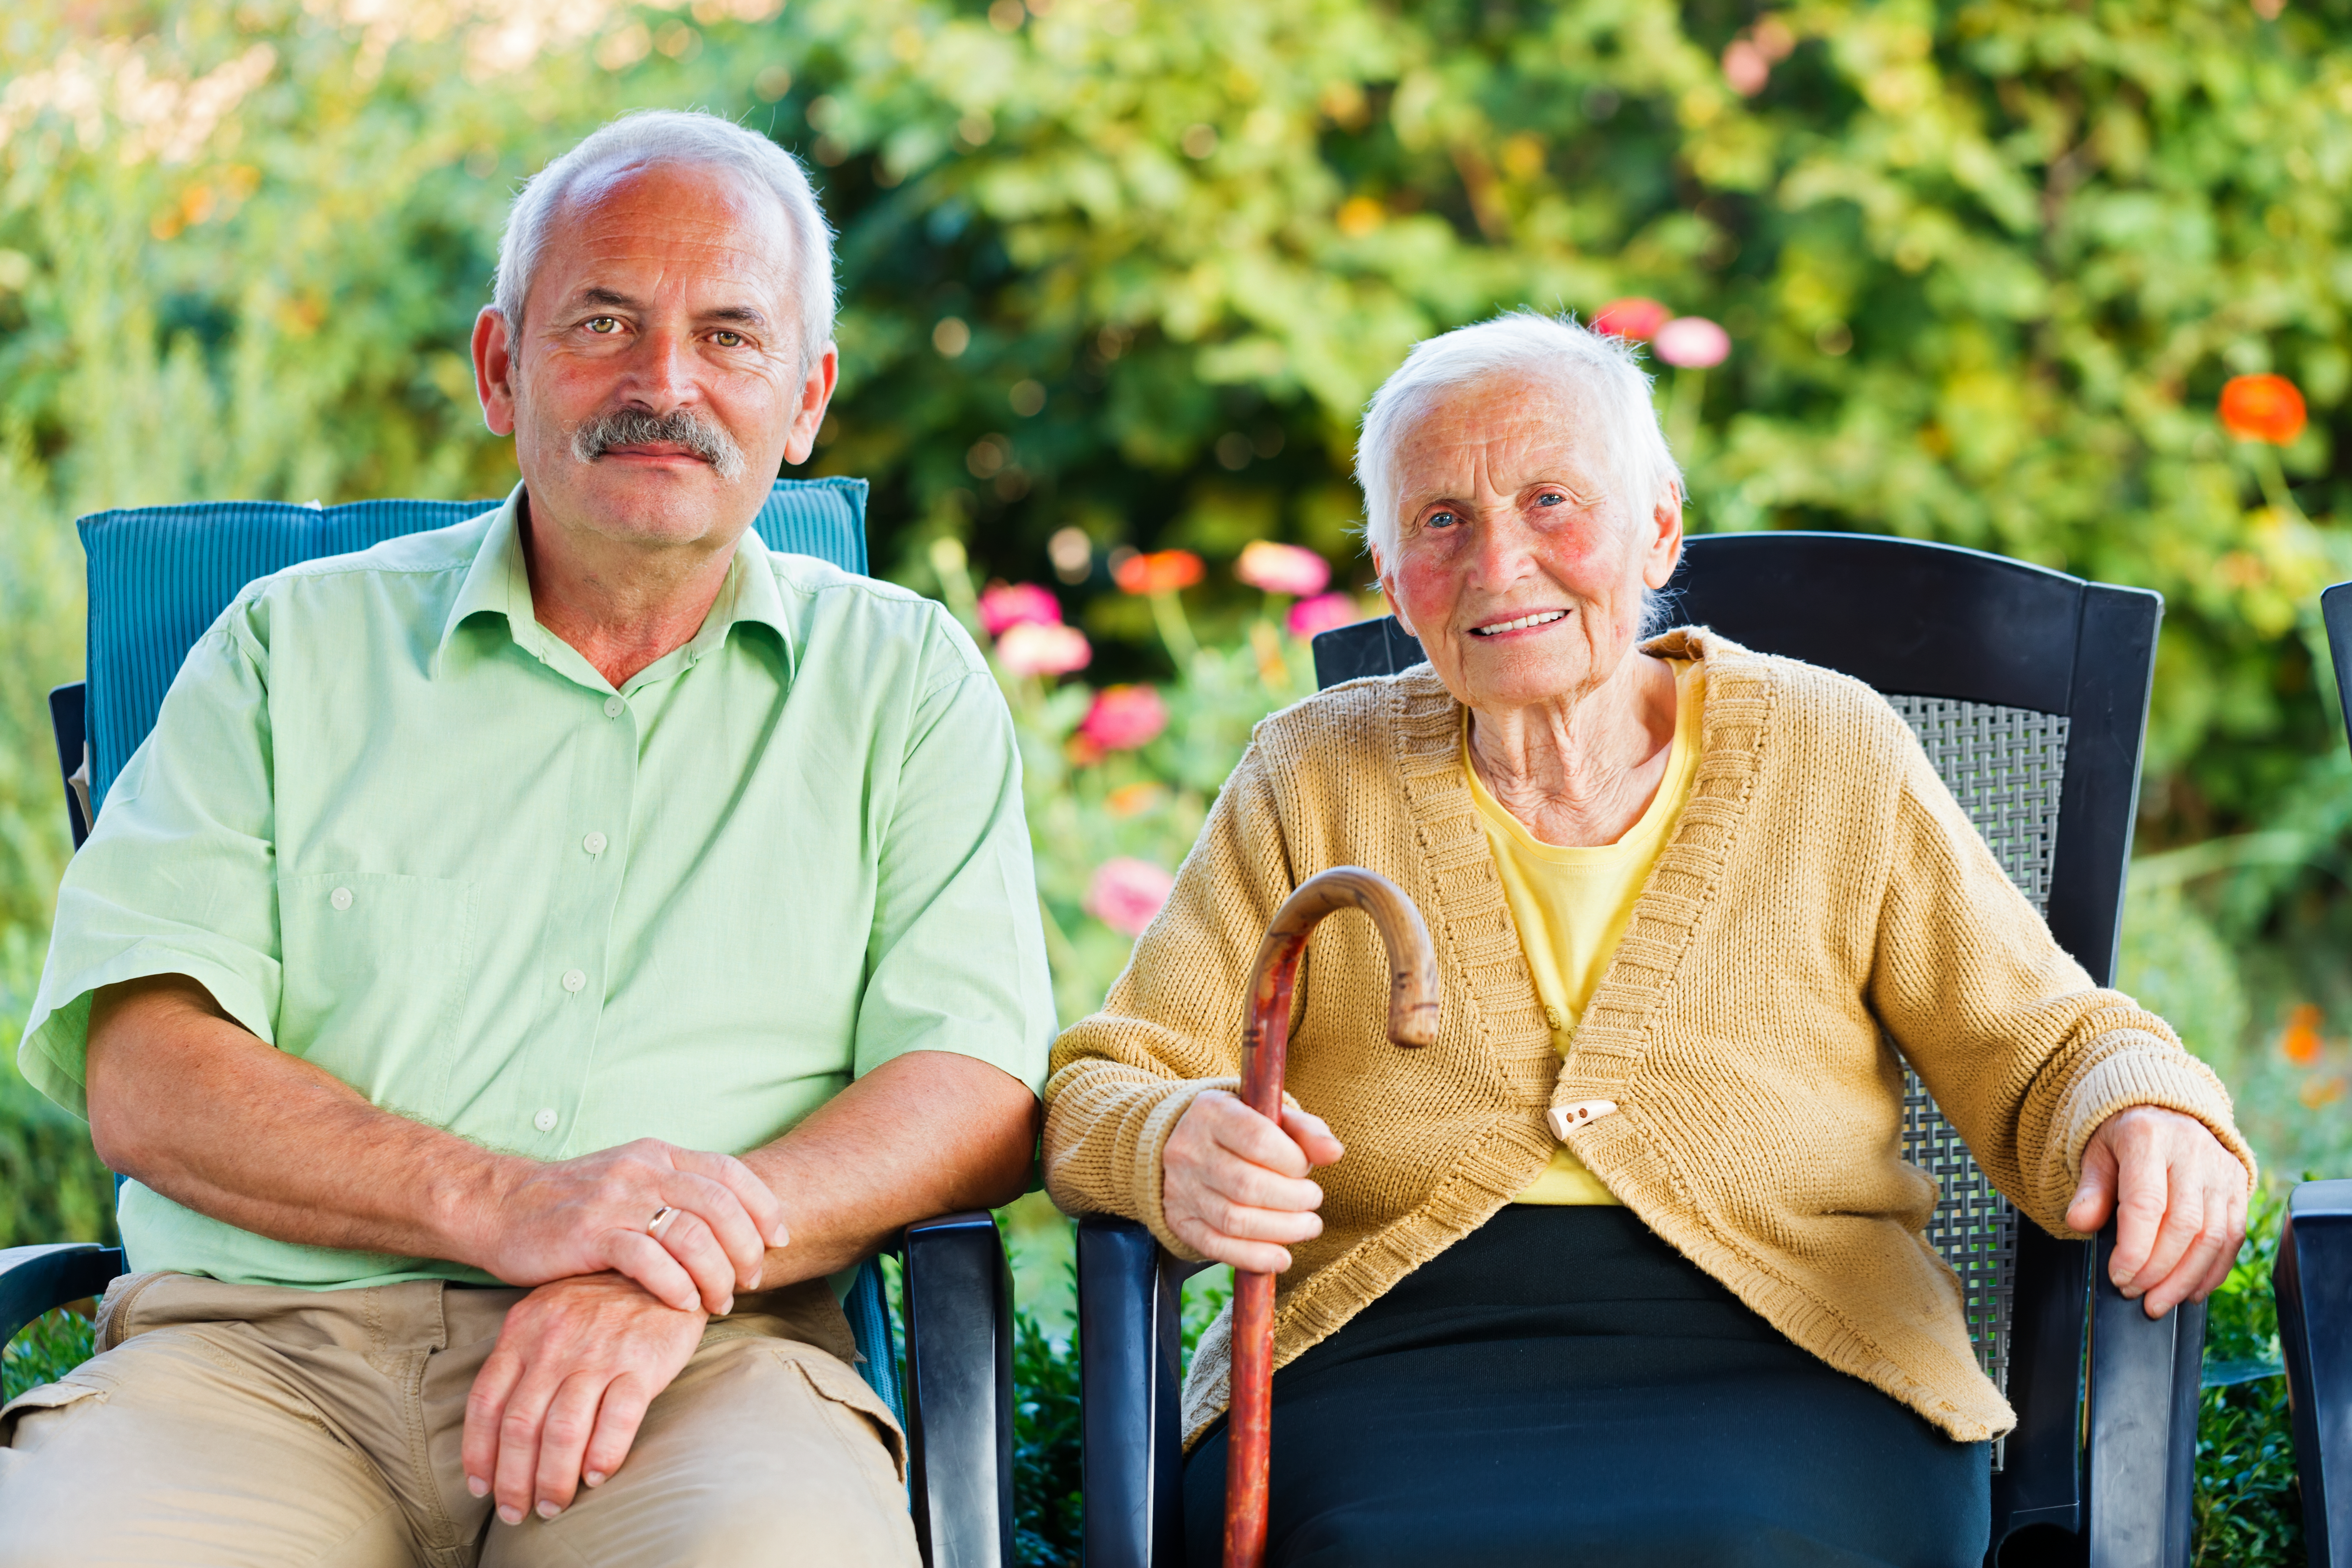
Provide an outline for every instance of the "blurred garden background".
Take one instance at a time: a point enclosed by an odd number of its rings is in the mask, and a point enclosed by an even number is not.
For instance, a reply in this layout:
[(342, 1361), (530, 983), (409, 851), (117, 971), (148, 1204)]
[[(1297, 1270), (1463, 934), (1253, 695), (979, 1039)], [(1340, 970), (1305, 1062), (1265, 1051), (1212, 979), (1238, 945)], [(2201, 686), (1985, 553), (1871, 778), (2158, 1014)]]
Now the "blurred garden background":
[[(598, 122), (634, 106), (704, 107), (763, 130), (806, 159), (840, 233), (842, 386), (810, 471), (870, 478), (874, 570), (948, 601), (990, 645), (1024, 735), (1041, 887), (1065, 1021), (1097, 1003), (1258, 716), (1311, 689), (1305, 633), (1371, 611), (1349, 468), (1358, 409), (1414, 340), (1511, 306), (1574, 310), (1652, 342), (1662, 411), (1691, 483), (1691, 529), (1852, 528), (1969, 544), (2167, 595), (2122, 977), (2229, 1080), (2273, 1180), (2352, 1173), (2352, 773), (2315, 611), (2319, 588), (2351, 574), (2352, 0), (25, 0), (0, 16), (0, 1032), (13, 1041), (36, 980), (67, 838), (43, 694), (82, 668), (78, 515), (112, 506), (198, 499), (499, 495), (513, 482), (509, 449), (480, 425), (465, 347), (514, 184)], [(2251, 1379), (2209, 1391), (2200, 1562), (2299, 1561), (2259, 1257), (2216, 1314), (2216, 1350)], [(1011, 1216), (1025, 1305), (1024, 1553), (1060, 1562), (1069, 1541), (1066, 1229), (1037, 1196)], [(110, 1193), (82, 1127), (29, 1090), (0, 1066), (0, 1245), (109, 1234)]]

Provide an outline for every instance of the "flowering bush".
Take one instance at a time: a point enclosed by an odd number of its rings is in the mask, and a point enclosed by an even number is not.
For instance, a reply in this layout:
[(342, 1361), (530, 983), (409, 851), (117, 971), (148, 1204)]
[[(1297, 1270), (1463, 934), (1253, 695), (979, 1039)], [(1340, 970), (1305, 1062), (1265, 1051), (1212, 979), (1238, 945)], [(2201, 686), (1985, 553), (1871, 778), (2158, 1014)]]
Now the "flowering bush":
[[(1318, 554), (1296, 546), (1259, 542), (1245, 548), (1232, 568), (1234, 580), (1261, 592), (1254, 612), (1221, 621), (1207, 639), (1196, 633), (1182, 592), (1205, 583), (1208, 566), (1197, 553), (1171, 549), (1121, 560), (1113, 579), (1128, 594), (1150, 600), (1153, 626), (1175, 678), (1161, 682), (1125, 681), (1097, 688), (1062, 679), (1087, 666), (1090, 649), (1078, 628), (1060, 624), (1054, 595), (1034, 584), (998, 584), (975, 593), (961, 546), (942, 539), (929, 555), (942, 596), (982, 641), (1005, 690), (1022, 745), (1028, 813), (1059, 1011), (1066, 1024), (1095, 1009), (1125, 962), (1133, 941), (1160, 908), (1214, 796), (1262, 716), (1313, 690), (1311, 637), (1379, 612), (1376, 602), (1325, 589), (1331, 568)], [(1055, 605), (1053, 624), (1013, 616)]]

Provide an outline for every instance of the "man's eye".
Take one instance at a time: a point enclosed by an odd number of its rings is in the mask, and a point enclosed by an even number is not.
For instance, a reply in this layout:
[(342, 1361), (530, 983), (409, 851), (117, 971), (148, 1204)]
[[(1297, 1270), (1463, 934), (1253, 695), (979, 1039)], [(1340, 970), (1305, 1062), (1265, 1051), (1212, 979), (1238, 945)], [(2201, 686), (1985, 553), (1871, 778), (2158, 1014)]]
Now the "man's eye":
[(590, 319), (585, 324), (587, 330), (599, 335), (609, 335), (621, 330), (621, 324), (615, 317), (601, 316)]
[(722, 331), (714, 334), (714, 341), (723, 348), (731, 348), (741, 346), (745, 341), (740, 334), (729, 331)]

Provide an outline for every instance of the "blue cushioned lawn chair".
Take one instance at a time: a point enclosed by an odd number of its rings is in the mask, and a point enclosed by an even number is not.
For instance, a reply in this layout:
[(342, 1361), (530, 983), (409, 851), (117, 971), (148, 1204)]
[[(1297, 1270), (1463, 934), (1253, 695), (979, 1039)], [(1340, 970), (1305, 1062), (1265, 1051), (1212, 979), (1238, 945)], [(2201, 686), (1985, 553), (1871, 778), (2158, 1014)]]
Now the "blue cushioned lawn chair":
[[(153, 724), (165, 692), (189, 648), (247, 582), (302, 561), (363, 549), (392, 537), (452, 525), (500, 503), (379, 500), (325, 509), (275, 503), (203, 503), (97, 513), (79, 524), (88, 560), (88, 680), (52, 691), (51, 708), (74, 842), (79, 848), (114, 778)], [(866, 1261), (846, 1305), (867, 1381), (902, 1418), (911, 1441), (910, 1494), (919, 1544), (933, 1568), (1009, 1568), (1013, 1560), (1010, 1274), (992, 1216), (972, 1211), (910, 1226), (903, 1236), (905, 1385), (878, 1265)], [(753, 524), (770, 549), (814, 556), (856, 573), (866, 570), (864, 479), (780, 480)], [(0, 1344), (45, 1310), (99, 1293), (127, 1267), (122, 1250), (83, 1242), (0, 1250)]]
[[(2352, 1568), (2352, 1179), (2304, 1183), (2294, 1191), (2273, 1270), (2283, 1352), (2289, 1383), (2307, 1551), (2312, 1568)], [(2352, 582), (2326, 589), (2321, 603), (2348, 734), (2352, 732)]]
[[(1693, 538), (1673, 584), (1675, 621), (1706, 625), (1744, 646), (1843, 670), (1887, 694), (2010, 874), (2045, 915), (2056, 938), (2101, 984), (2112, 980), (2161, 599), (1971, 551), (1870, 536), (1785, 532)], [(2111, 1285), (2105, 1261), (2113, 1228), (2095, 1242), (2057, 1241), (2021, 1217), (1990, 1183), (1914, 1074), (1906, 1073), (1906, 1155), (1942, 1187), (1927, 1237), (1958, 1273), (1979, 1360), (2018, 1411), (2021, 1426), (1994, 1447), (1990, 1563), (2186, 1568), (2205, 1310), (2188, 1305), (2154, 1322)], [(1078, 1227), (1079, 1327), (1087, 1568), (1171, 1568), (1184, 1560), (1177, 1405), (1180, 1264), (1131, 1221), (1090, 1215)], [(1319, 684), (1395, 672), (1421, 660), (1420, 647), (1391, 617), (1326, 632), (1314, 642)]]

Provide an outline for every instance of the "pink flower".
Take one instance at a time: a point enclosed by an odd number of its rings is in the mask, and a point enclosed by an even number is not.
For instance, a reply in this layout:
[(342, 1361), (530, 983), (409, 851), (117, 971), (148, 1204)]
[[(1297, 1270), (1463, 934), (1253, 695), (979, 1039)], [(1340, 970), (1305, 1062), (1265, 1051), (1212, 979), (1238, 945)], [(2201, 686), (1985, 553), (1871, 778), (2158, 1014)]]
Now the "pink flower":
[(1098, 692), (1076, 731), (1080, 742), (1101, 752), (1138, 749), (1160, 734), (1168, 724), (1168, 713), (1158, 690), (1148, 685), (1113, 685)]
[(1062, 616), (1058, 601), (1049, 590), (1033, 584), (998, 584), (985, 590), (979, 597), (978, 611), (982, 626), (991, 637), (999, 637), (1011, 626), (1023, 624), (1050, 626), (1061, 624)]
[(1656, 331), (1653, 346), (1659, 358), (1667, 363), (1685, 368), (1707, 368), (1721, 363), (1728, 355), (1731, 344), (1727, 332), (1719, 325), (1705, 318), (1691, 316), (1670, 320)]
[(1627, 297), (1610, 301), (1596, 312), (1590, 324), (1594, 331), (1635, 341), (1649, 341), (1672, 315), (1671, 311), (1660, 302), (1644, 297)]
[(1009, 625), (996, 641), (994, 652), (998, 663), (1015, 676), (1057, 676), (1083, 668), (1091, 661), (1091, 648), (1083, 633), (1074, 626), (1025, 621)]
[(1721, 58), (1722, 70), (1727, 82), (1740, 96), (1752, 97), (1762, 90), (1769, 81), (1771, 62), (1763, 49), (1756, 43), (1744, 37), (1736, 39), (1727, 47)]
[(1300, 598), (1317, 595), (1325, 587), (1330, 577), (1330, 566), (1316, 552), (1298, 546), (1255, 540), (1244, 548), (1234, 570), (1240, 582), (1271, 594)]
[(1291, 607), (1286, 620), (1291, 635), (1303, 640), (1308, 640), (1321, 633), (1367, 618), (1353, 595), (1340, 592), (1332, 592), (1304, 599)]
[(1131, 939), (1139, 936), (1160, 911), (1172, 889), (1173, 875), (1154, 864), (1130, 858), (1118, 858), (1104, 863), (1094, 875), (1083, 908), (1112, 929)]

